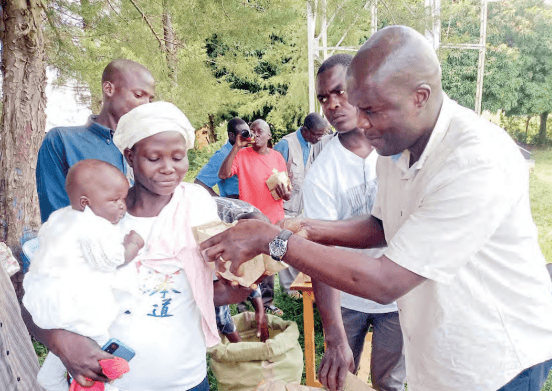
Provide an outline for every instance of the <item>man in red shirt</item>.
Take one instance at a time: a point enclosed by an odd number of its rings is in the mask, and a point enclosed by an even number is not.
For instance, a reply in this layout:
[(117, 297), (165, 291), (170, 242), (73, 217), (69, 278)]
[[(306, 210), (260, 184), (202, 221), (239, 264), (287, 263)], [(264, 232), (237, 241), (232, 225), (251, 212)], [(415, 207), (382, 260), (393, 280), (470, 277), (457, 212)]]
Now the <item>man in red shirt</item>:
[(239, 190), (240, 198), (256, 207), (271, 220), (273, 224), (284, 218), (283, 201), (291, 199), (291, 187), (280, 183), (275, 189), (280, 198), (278, 201), (274, 199), (266, 184), (267, 179), (272, 175), (275, 168), (278, 172), (287, 171), (286, 164), (281, 154), (268, 147), (268, 142), (271, 138), (271, 132), (269, 126), (264, 120), (258, 119), (251, 124), (251, 132), (255, 136), (253, 146), (245, 148), (250, 141), (243, 138), (238, 133), (236, 141), (231, 151), (223, 162), (219, 171), (219, 176), (222, 180), (238, 174), (239, 182)]
[[(219, 178), (226, 179), (237, 174), (239, 181), (239, 198), (255, 206), (274, 223), (284, 218), (283, 200), (291, 200), (291, 188), (286, 185), (281, 184), (276, 187), (276, 191), (280, 198), (278, 201), (274, 199), (266, 184), (266, 180), (273, 174), (273, 168), (280, 172), (287, 171), (286, 162), (280, 153), (268, 147), (268, 142), (271, 138), (271, 132), (269, 126), (264, 120), (258, 119), (252, 123), (250, 129), (255, 138), (252, 146), (245, 148), (252, 140), (242, 138), (239, 132), (232, 149), (223, 162), (219, 170)], [(268, 312), (281, 316), (283, 312), (273, 304), (274, 276), (269, 276), (263, 281), (261, 288), (264, 305)]]

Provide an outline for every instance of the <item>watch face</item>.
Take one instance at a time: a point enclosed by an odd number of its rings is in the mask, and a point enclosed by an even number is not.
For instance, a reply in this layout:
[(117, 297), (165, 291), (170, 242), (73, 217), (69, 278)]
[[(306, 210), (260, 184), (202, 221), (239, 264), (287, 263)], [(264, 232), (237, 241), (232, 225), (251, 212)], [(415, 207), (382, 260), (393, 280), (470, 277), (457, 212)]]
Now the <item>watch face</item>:
[(287, 247), (287, 241), (285, 241), (279, 238), (275, 238), (269, 245), (270, 255), (274, 257), (280, 258), (286, 253)]

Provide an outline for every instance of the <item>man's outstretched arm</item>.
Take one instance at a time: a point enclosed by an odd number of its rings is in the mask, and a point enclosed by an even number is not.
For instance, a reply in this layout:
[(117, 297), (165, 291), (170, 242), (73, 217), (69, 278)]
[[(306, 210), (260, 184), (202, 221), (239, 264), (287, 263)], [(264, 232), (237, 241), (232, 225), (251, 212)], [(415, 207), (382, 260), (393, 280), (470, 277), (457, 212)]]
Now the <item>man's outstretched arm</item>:
[[(309, 231), (313, 233), (313, 239), (330, 244), (337, 244), (353, 247), (350, 243), (367, 243), (371, 245), (383, 243), (383, 230), (375, 218), (368, 218), (363, 221), (359, 219), (334, 222), (330, 221), (311, 221), (311, 229), (300, 226), (299, 234), (290, 236), (287, 252), (283, 259), (287, 263), (310, 276), (339, 290), (384, 304), (391, 303), (423, 282), (425, 278), (398, 265), (386, 257), (374, 258), (361, 254), (317, 244), (300, 237), (302, 232), (307, 232), (307, 238), (311, 238)], [(281, 232), (279, 227), (256, 221), (242, 221), (232, 228), (203, 242), (200, 246), (209, 260), (216, 261), (220, 270), (224, 267), (220, 257), (225, 261), (232, 261), (230, 271), (236, 274), (240, 265), (260, 253), (269, 254), (269, 243)], [(326, 232), (321, 227), (329, 228), (338, 227), (334, 232)], [(350, 234), (353, 240), (345, 236), (340, 237), (335, 233)], [(362, 226), (366, 229), (363, 233), (359, 230)]]

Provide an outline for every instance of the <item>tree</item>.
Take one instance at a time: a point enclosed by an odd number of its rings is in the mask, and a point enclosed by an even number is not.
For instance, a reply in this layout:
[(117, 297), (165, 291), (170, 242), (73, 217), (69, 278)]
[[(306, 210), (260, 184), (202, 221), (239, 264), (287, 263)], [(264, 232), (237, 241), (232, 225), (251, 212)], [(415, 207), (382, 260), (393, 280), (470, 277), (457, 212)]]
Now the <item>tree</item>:
[(7, 243), (17, 257), (20, 256), (22, 239), (37, 231), (40, 223), (35, 178), (35, 170), (38, 151), (44, 134), (45, 120), (44, 110), (46, 101), (45, 92), (46, 81), (44, 57), (44, 37), (42, 31), (43, 8), (40, 0), (1, 0), (3, 27), (1, 37), (2, 43), (3, 105), (0, 139), (0, 240)]
[[(552, 7), (541, 0), (517, 0), (489, 4), (487, 52), (483, 93), (483, 109), (495, 112), (502, 109), (507, 116), (540, 116), (539, 144), (543, 144), (546, 139), (546, 121), (549, 113), (552, 109), (552, 36)], [(474, 107), (475, 86), (477, 71), (477, 51), (441, 51), (443, 74), (443, 86), (451, 96), (467, 107)], [(456, 7), (449, 20), (443, 24), (443, 30), (452, 30), (455, 40), (476, 42), (479, 35), (479, 26), (473, 11), (475, 7), (469, 8), (462, 4)]]

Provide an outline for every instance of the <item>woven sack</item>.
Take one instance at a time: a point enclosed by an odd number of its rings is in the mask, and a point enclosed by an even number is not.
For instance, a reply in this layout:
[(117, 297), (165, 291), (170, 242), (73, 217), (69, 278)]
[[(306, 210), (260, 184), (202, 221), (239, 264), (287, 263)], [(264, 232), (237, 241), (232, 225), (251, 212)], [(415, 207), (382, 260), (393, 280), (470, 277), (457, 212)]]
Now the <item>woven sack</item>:
[(277, 316), (266, 314), (267, 318), (270, 338), (262, 344), (256, 336), (256, 321), (253, 313), (245, 312), (232, 317), (243, 341), (238, 343), (231, 343), (223, 336), (222, 342), (209, 350), (211, 357), (211, 367), (218, 382), (218, 391), (254, 391), (262, 381), (271, 380), (282, 380), (286, 382), (300, 382), (303, 369), (303, 353), (298, 341), (299, 333), (297, 325), (294, 321), (286, 321)]

